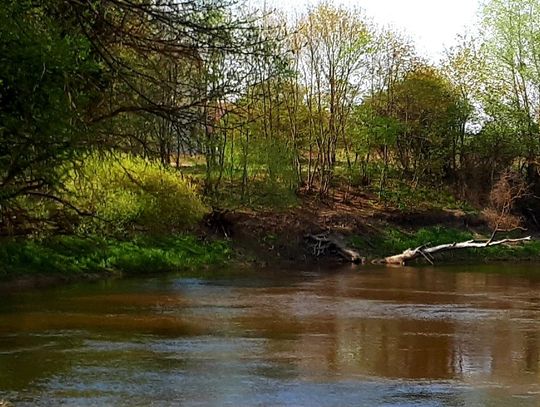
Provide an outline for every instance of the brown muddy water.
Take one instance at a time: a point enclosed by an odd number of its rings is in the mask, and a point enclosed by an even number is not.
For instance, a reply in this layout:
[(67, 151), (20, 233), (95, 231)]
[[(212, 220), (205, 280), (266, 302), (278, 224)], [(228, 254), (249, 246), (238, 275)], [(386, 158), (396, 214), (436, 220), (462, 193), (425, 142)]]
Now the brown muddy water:
[(372, 268), (295, 271), (255, 271), (235, 277), (207, 280), (165, 276), (117, 280), (5, 294), (0, 299), (0, 400), (9, 400), (16, 406), (446, 406), (539, 406), (540, 402), (540, 269), (539, 265), (498, 265), (489, 266), (421, 268)]

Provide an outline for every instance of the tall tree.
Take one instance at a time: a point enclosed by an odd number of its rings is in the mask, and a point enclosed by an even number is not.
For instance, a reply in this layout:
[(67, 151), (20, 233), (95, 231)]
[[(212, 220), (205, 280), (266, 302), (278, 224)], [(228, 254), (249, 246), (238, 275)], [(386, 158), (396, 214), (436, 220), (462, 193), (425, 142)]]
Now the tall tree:
[[(415, 185), (421, 182), (435, 183), (448, 176), (451, 170), (449, 165), (453, 160), (452, 142), (454, 135), (460, 131), (464, 105), (458, 93), (438, 70), (424, 65), (419, 65), (392, 87), (392, 109), (387, 111), (388, 90), (379, 93), (365, 101), (366, 107), (378, 117), (377, 121), (384, 127), (384, 143), (393, 142), (392, 148), (393, 158), (401, 169), (402, 175), (411, 180)], [(375, 121), (367, 124), (375, 127)]]
[(538, 158), (540, 151), (540, 135), (538, 123), (538, 114), (540, 107), (540, 2), (536, 0), (490, 0), (483, 9), (483, 34), (487, 47), (487, 63), (490, 68), (484, 102), (484, 106), (490, 122), (505, 130), (508, 138), (515, 138), (521, 148), (522, 167), (526, 172), (529, 183), (540, 185)]
[(307, 46), (302, 50), (302, 68), (304, 86), (307, 90), (307, 102), (310, 112), (311, 133), (316, 144), (317, 156), (315, 167), (319, 175), (319, 186), (321, 194), (327, 194), (332, 182), (336, 160), (336, 150), (339, 142), (344, 149), (347, 162), (350, 168), (351, 159), (350, 144), (346, 136), (347, 123), (353, 108), (361, 93), (367, 71), (367, 57), (371, 32), (361, 12), (332, 7), (325, 2), (309, 13), (300, 23), (300, 30)]
[(0, 8), (0, 208), (19, 195), (33, 193), (56, 185), (58, 177), (55, 167), (60, 163), (72, 157), (76, 149), (91, 142), (88, 132), (86, 113), (100, 92), (100, 77), (102, 73), (102, 66), (92, 53), (89, 39), (77, 32), (66, 32), (63, 23), (48, 15), (46, 7), (31, 1), (8, 1), (3, 2)]

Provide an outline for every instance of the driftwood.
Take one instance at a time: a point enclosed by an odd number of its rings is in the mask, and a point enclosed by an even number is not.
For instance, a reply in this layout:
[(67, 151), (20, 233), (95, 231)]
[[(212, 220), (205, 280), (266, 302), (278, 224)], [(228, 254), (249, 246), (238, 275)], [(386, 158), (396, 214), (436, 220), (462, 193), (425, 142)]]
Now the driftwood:
[(347, 246), (344, 237), (340, 235), (327, 233), (323, 233), (315, 235), (311, 234), (305, 235), (306, 239), (309, 243), (313, 255), (319, 257), (333, 253), (338, 255), (345, 260), (352, 263), (359, 264), (364, 263), (365, 259), (356, 251), (348, 247)]
[(381, 259), (375, 260), (374, 263), (383, 264), (404, 265), (408, 262), (421, 257), (425, 258), (429, 263), (433, 264), (433, 255), (441, 252), (464, 249), (475, 248), (483, 248), (500, 245), (507, 245), (519, 243), (532, 240), (531, 236), (514, 239), (505, 239), (494, 241), (492, 235), (492, 238), (486, 241), (479, 241), (471, 240), (464, 242), (446, 244), (430, 247), (426, 245), (421, 246), (414, 249), (406, 249), (403, 253), (391, 256)]

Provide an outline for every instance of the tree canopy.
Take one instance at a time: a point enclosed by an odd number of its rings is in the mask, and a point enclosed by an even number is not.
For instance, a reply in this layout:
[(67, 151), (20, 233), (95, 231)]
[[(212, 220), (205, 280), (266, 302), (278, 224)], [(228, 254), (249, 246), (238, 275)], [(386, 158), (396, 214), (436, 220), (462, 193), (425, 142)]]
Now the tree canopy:
[[(478, 34), (463, 36), (438, 65), (419, 57), (412, 42), (400, 34), (379, 26), (359, 10), (322, 3), (295, 20), (278, 12), (264, 13), (235, 1), (203, 0), (65, 0), (3, 0), (0, 10), (0, 210), (4, 217), (29, 211), (34, 202), (48, 199), (73, 209), (77, 207), (72, 199), (75, 174), (90, 156), (93, 161), (123, 154), (156, 162), (190, 182), (209, 203), (219, 203), (225, 194), (248, 206), (275, 194), (282, 203), (302, 192), (315, 192), (322, 198), (341, 188), (365, 188), (385, 199), (394, 188), (448, 190), (460, 199), (487, 202), (491, 186), (508, 170), (521, 174), (533, 195), (540, 193), (540, 59), (540, 0), (490, 0), (483, 6)], [(527, 206), (531, 214), (538, 209), (532, 203)]]

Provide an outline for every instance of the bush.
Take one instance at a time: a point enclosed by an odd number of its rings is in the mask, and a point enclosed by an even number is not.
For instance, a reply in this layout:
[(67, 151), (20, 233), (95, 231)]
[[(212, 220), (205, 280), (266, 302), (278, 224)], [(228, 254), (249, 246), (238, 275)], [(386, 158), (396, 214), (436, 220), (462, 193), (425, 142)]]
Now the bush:
[(151, 232), (157, 232), (184, 229), (199, 221), (206, 212), (206, 208), (192, 187), (181, 177), (179, 172), (165, 167), (159, 163), (123, 153), (103, 154), (93, 152), (84, 157), (79, 167), (74, 166), (68, 169), (67, 181), (64, 188), (65, 199), (81, 210), (96, 215), (81, 220), (79, 224), (80, 231), (87, 232), (107, 231), (114, 232), (142, 229)]

